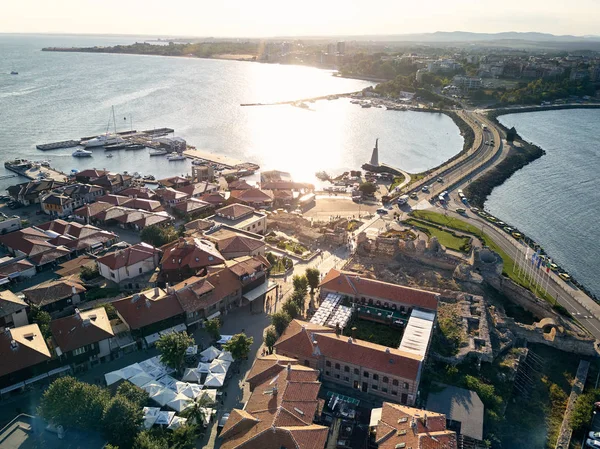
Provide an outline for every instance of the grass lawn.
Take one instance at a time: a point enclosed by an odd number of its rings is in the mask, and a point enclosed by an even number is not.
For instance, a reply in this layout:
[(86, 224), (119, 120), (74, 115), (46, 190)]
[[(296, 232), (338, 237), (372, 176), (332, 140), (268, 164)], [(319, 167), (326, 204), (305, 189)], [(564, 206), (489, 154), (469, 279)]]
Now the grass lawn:
[(431, 237), (436, 236), (438, 239), (439, 243), (449, 249), (462, 252), (466, 252), (465, 250), (470, 240), (468, 237), (457, 236), (447, 231), (439, 229), (419, 220), (409, 219), (404, 222), (422, 229)]
[(352, 334), (352, 328), (356, 326), (356, 339), (363, 340), (373, 343), (392, 348), (398, 348), (403, 334), (402, 329), (394, 328), (385, 324), (379, 323), (354, 317), (344, 329), (344, 335), (349, 336)]
[[(536, 284), (520, 277), (514, 272), (514, 260), (499, 247), (490, 236), (477, 227), (458, 219), (434, 212), (428, 211), (415, 211), (411, 213), (413, 217), (453, 229), (472, 234), (482, 239), (485, 245), (502, 257), (504, 263), (503, 270), (503, 274), (519, 285), (533, 292), (536, 288)], [(540, 292), (539, 296), (555, 306), (557, 306), (556, 300), (546, 293)]]
[(402, 183), (405, 179), (404, 175), (399, 175), (394, 177), (393, 181), (388, 188), (388, 191), (391, 192), (393, 191), (395, 187)]

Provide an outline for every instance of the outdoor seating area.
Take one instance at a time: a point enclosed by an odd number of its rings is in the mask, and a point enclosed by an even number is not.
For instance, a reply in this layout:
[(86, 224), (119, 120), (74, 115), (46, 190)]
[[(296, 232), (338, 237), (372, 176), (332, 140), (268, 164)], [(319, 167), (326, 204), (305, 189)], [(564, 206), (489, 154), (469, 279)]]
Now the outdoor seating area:
[(364, 319), (404, 326), (408, 318), (405, 313), (399, 311), (379, 308), (365, 305), (361, 305), (356, 308), (359, 317)]
[(336, 327), (336, 325), (343, 329), (349, 322), (352, 316), (352, 308), (340, 304), (342, 300), (342, 295), (333, 293), (329, 293), (323, 301), (309, 322), (313, 324), (324, 325), (332, 327)]

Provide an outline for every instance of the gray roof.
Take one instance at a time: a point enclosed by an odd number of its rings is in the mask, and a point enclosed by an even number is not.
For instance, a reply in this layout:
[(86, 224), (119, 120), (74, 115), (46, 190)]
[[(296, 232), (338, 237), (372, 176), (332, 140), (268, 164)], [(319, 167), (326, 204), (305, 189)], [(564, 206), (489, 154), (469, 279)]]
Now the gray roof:
[(477, 440), (483, 440), (483, 431), (484, 405), (476, 392), (458, 387), (441, 384), (434, 384), (432, 390), (439, 388), (441, 391), (431, 391), (428, 396), (426, 409), (434, 412), (446, 414), (446, 419), (461, 422), (461, 434)]
[(8, 290), (0, 291), (0, 317), (4, 317), (9, 315), (15, 312), (27, 308), (27, 303)]

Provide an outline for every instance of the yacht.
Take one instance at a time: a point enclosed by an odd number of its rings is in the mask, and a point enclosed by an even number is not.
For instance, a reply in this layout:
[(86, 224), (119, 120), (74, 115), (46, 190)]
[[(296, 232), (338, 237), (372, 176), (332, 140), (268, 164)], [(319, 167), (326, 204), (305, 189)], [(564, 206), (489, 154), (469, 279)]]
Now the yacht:
[(160, 156), (168, 154), (168, 153), (166, 150), (162, 149), (157, 149), (155, 150), (151, 150), (149, 153), (150, 156)]
[(77, 149), (76, 151), (72, 153), (72, 156), (77, 157), (90, 157), (92, 156), (92, 152), (87, 150), (81, 149)]
[(167, 156), (167, 160), (172, 161), (176, 161), (185, 160), (186, 158), (184, 155), (176, 153), (170, 154), (172, 155)]
[(122, 138), (116, 135), (112, 134), (104, 134), (106, 135), (101, 135), (97, 137), (82, 143), (86, 148), (93, 147), (103, 147), (109, 145), (113, 145), (125, 142)]

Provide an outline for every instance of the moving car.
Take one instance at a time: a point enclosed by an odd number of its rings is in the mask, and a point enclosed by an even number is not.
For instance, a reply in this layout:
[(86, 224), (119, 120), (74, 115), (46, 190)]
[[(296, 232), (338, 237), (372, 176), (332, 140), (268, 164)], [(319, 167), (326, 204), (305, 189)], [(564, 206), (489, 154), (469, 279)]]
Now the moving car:
[(514, 236), (512, 237), (518, 240), (524, 237), (523, 236), (521, 233), (517, 232), (512, 232), (512, 234), (510, 235)]
[(467, 216), (466, 210), (463, 208), (458, 208), (457, 207), (456, 212), (462, 215)]
[(387, 210), (383, 208), (378, 208), (376, 212), (381, 215), (387, 215), (389, 213), (388, 210)]
[(478, 213), (480, 211), (479, 208), (475, 207), (472, 207), (470, 210), (474, 213)]
[(437, 180), (437, 182), (442, 183), (443, 183), (443, 179), (442, 177), (438, 177)]
[(551, 263), (550, 265), (550, 269), (553, 271), (557, 271), (558, 269), (558, 265), (554, 263)]
[(571, 278), (569, 274), (562, 272), (563, 273), (559, 273), (559, 277), (566, 282), (570, 282), (571, 280)]
[(409, 197), (414, 200), (418, 199), (418, 197), (417, 193), (414, 193), (414, 192), (410, 194)]
[(429, 187), (427, 186), (423, 186), (421, 190), (424, 192), (427, 192), (425, 193), (429, 192)]

